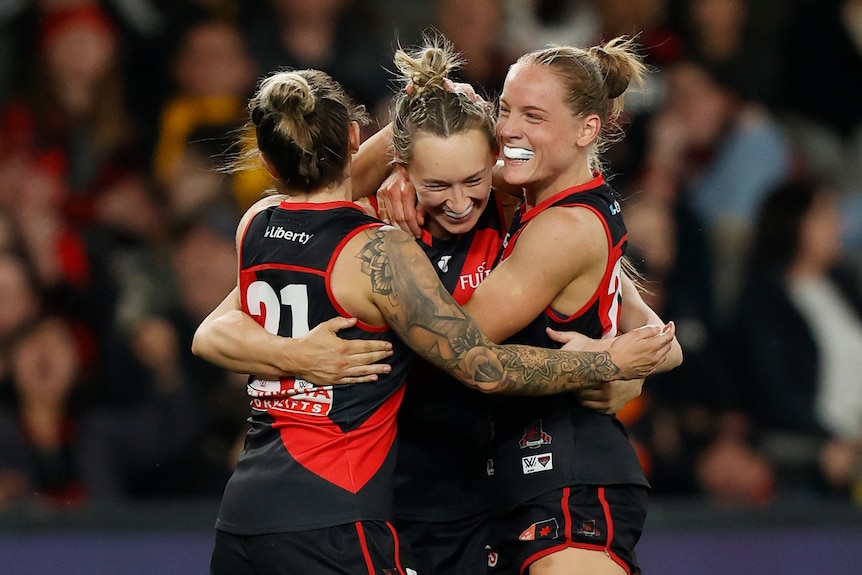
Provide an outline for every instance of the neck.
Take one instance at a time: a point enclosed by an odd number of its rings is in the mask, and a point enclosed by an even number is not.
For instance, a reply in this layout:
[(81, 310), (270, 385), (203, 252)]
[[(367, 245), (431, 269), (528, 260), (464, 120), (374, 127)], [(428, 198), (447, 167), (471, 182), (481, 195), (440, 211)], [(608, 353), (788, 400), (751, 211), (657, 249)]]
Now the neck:
[(292, 189), (285, 189), (281, 190), (285, 201), (304, 203), (323, 203), (337, 201), (352, 201), (352, 190), (349, 178), (340, 184), (323, 188), (307, 191)]
[(426, 223), (425, 227), (430, 234), (434, 237), (441, 240), (447, 240), (451, 238), (452, 234), (448, 231), (434, 219), (426, 216)]
[(564, 190), (573, 187), (585, 184), (593, 180), (594, 176), (593, 172), (586, 164), (576, 169), (571, 170), (555, 178), (539, 182), (525, 186), (524, 191), (527, 204), (529, 207), (533, 207)]

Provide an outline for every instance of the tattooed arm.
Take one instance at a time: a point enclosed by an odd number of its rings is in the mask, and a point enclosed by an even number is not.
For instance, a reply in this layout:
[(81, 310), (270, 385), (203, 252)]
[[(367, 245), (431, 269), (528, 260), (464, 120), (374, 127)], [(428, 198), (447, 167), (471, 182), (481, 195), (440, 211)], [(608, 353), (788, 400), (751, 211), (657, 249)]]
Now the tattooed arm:
[[(646, 376), (664, 358), (670, 346), (670, 337), (650, 337), (660, 332), (657, 326), (654, 334), (646, 329), (637, 337), (620, 341), (621, 347), (630, 344), (643, 347), (643, 356), (629, 366), (615, 363), (615, 348), (600, 352), (570, 352), (518, 345), (497, 345), (487, 338), (472, 319), (452, 298), (440, 282), (429, 261), (413, 239), (403, 232), (392, 228), (377, 228), (365, 232), (356, 240), (366, 242), (357, 255), (360, 263), (353, 288), (367, 293), (385, 320), (414, 351), (468, 385), (484, 392), (520, 395), (544, 395), (597, 386), (605, 381)], [(625, 356), (632, 357), (630, 349)]]

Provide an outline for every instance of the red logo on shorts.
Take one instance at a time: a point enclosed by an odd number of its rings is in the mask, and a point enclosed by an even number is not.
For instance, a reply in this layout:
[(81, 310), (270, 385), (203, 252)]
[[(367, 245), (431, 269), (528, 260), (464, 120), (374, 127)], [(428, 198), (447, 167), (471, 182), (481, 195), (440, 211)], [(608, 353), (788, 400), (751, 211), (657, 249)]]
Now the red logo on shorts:
[(519, 443), (519, 447), (522, 449), (527, 448), (536, 449), (543, 445), (549, 445), (552, 441), (551, 435), (545, 432), (542, 427), (542, 419), (532, 421), (525, 429), (524, 434)]
[(532, 541), (540, 539), (557, 539), (559, 526), (555, 517), (547, 520), (536, 522), (522, 532), (519, 537), (519, 541)]
[(601, 531), (596, 528), (596, 524), (595, 520), (586, 520), (588, 521), (583, 521), (581, 526), (577, 532), (580, 535), (591, 537), (597, 537), (601, 536)]

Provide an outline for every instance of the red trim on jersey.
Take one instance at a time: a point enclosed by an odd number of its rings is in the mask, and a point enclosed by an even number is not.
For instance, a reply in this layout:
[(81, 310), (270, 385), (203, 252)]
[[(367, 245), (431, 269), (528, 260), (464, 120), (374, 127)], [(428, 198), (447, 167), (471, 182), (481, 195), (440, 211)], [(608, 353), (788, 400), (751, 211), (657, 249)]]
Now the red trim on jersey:
[(421, 228), (421, 235), (420, 239), (425, 245), (432, 246), (434, 237), (427, 228)]
[(592, 190), (604, 184), (605, 180), (601, 174), (593, 171), (593, 179), (585, 183), (565, 189), (544, 200), (530, 209), (526, 209), (526, 204), (522, 205), (522, 215), (521, 220), (522, 224), (533, 218), (549, 206), (562, 198), (577, 192)]
[(550, 205), (562, 198), (573, 193), (591, 190), (605, 183), (602, 175), (594, 171), (594, 178), (588, 182), (574, 187), (568, 188), (550, 197), (533, 207), (528, 209), (526, 203), (522, 203), (517, 210), (520, 217), (520, 224), (517, 230), (509, 237), (503, 252), (500, 257), (499, 263), (507, 259), (511, 254), (519, 236), (525, 228), (527, 221), (535, 217)]
[(369, 575), (375, 575), (375, 571), (362, 524), (359, 522), (355, 522), (354, 524), (356, 528), (359, 541), (362, 552)]
[(379, 218), (380, 212), (379, 207), (379, 203), (375, 194), (371, 194), (365, 198), (369, 203), (374, 211), (374, 216)]
[(272, 427), (279, 432), (284, 447), (297, 462), (312, 473), (354, 494), (358, 492), (377, 472), (391, 450), (396, 434), (396, 415), (404, 394), (403, 384), (366, 420), (356, 428), (344, 431), (328, 418), (298, 413), (288, 413), (270, 408), (266, 410), (274, 419)]
[[(568, 322), (584, 314), (597, 301), (604, 297), (617, 297), (613, 294), (603, 293), (608, 286), (612, 274), (617, 262), (622, 256), (621, 246), (627, 239), (627, 234), (623, 235), (619, 242), (615, 245), (612, 244), (612, 236), (608, 223), (600, 212), (592, 206), (579, 204), (570, 206), (560, 206), (564, 207), (573, 207), (584, 208), (594, 213), (602, 224), (605, 231), (608, 248), (608, 257), (603, 275), (592, 296), (580, 309), (567, 317), (550, 306), (546, 308), (545, 313), (560, 322)], [(609, 322), (609, 318), (605, 312), (604, 305), (599, 311), (599, 318), (602, 323), (602, 335), (614, 336), (617, 334), (608, 332), (612, 326)], [(618, 311), (615, 325), (619, 324), (620, 311)]]
[(297, 202), (286, 200), (280, 202), (278, 207), (287, 210), (301, 210), (324, 211), (336, 208), (352, 208), (362, 212), (367, 213), (360, 206), (352, 202), (345, 200), (337, 200), (325, 202)]
[[(357, 228), (352, 232), (343, 238), (334, 251), (325, 271), (325, 285), (327, 293), (333, 306), (344, 317), (353, 317), (340, 303), (335, 296), (331, 284), (331, 273), (337, 259), (346, 244), (359, 233), (371, 228), (383, 226), (382, 222), (373, 222)], [(388, 331), (390, 328), (388, 325), (376, 326), (357, 320), (356, 326), (368, 332), (380, 333)]]

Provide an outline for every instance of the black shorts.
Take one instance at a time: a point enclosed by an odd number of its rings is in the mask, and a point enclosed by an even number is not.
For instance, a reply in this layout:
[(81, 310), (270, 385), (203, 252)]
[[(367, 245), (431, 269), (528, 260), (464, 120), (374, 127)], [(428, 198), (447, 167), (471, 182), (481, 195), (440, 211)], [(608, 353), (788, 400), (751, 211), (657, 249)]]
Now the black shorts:
[(409, 549), (401, 542), (392, 525), (382, 521), (364, 521), (315, 530), (247, 536), (236, 535), (217, 530), (210, 568), (210, 575), (290, 575), (305, 574), (334, 575), (416, 575)]
[(485, 573), (487, 566), (490, 531), (489, 516), (481, 515), (452, 521), (440, 522), (397, 520), (397, 529), (403, 541), (408, 542), (414, 558), (416, 567), (420, 575), (468, 575)]
[(639, 575), (641, 571), (637, 564), (634, 548), (641, 535), (647, 512), (648, 492), (645, 487), (634, 485), (614, 485), (610, 486), (572, 486), (544, 494), (522, 504), (492, 522), (492, 550), (489, 573), (496, 575), (526, 574), (529, 565), (541, 558), (569, 547), (603, 551), (631, 575)]

